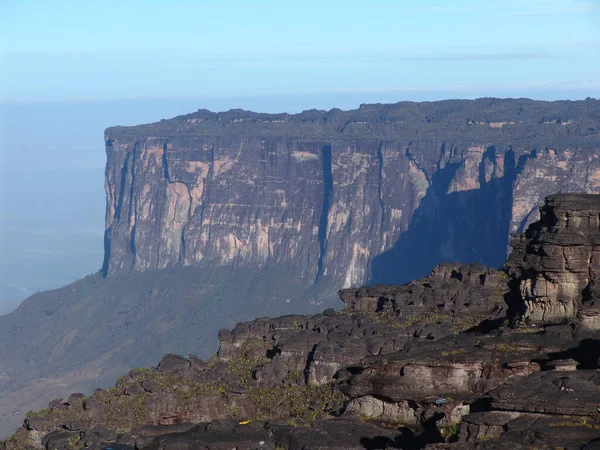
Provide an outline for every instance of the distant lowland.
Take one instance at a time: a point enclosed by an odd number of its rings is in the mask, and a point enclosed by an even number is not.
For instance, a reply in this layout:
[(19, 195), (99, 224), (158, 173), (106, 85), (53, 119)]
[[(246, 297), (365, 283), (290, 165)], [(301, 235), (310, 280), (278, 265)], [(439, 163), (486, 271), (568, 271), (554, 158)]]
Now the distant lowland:
[(0, 299), (0, 315), (4, 315), (9, 313), (13, 311), (18, 307), (21, 302), (22, 301), (4, 300)]
[[(544, 102), (525, 99), (484, 99), (365, 104), (354, 110), (311, 110), (296, 114), (265, 114), (239, 110), (216, 113), (204, 110), (146, 125), (109, 127), (105, 133), (107, 163), (105, 175), (106, 205), (103, 261), (97, 261), (101, 270), (64, 287), (32, 295), (16, 312), (0, 317), (0, 397), (1, 432), (7, 436), (23, 422), (12, 411), (43, 408), (53, 399), (114, 385), (116, 377), (135, 367), (156, 365), (165, 353), (191, 354), (207, 359), (218, 347), (217, 331), (257, 317), (317, 313), (342, 306), (336, 291), (368, 285), (401, 285), (430, 275), (433, 267), (445, 261), (499, 268), (505, 264), (512, 233), (521, 233), (540, 219), (539, 209), (548, 195), (558, 193), (600, 193), (600, 100)], [(378, 292), (356, 295), (377, 312)], [(438, 276), (461, 279), (467, 275), (450, 270)], [(471, 271), (473, 282), (488, 273), (478, 268)], [(352, 325), (345, 325), (336, 332), (353, 334)], [(384, 408), (373, 400), (369, 407)]]

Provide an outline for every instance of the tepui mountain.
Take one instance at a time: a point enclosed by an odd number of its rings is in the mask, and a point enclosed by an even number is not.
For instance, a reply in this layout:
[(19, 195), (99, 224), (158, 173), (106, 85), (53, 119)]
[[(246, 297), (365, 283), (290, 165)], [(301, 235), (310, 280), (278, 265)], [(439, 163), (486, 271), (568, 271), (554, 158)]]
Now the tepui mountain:
[[(308, 111), (298, 114), (261, 114), (238, 110), (215, 114), (205, 110), (148, 125), (109, 128), (105, 133), (107, 202), (104, 262), (100, 271), (61, 289), (34, 294), (15, 312), (0, 319), (0, 389), (2, 422), (16, 428), (23, 417), (9, 417), (13, 410), (39, 408), (60, 396), (49, 411), (31, 414), (7, 446), (57, 447), (114, 444), (151, 448), (217, 448), (227, 436), (240, 437), (228, 447), (252, 448), (254, 436), (267, 448), (313, 448), (318, 439), (347, 448), (417, 448), (427, 445), (468, 445), (477, 436), (490, 438), (488, 445), (516, 445), (517, 439), (551, 423), (586, 421), (587, 437), (598, 433), (591, 408), (597, 383), (597, 271), (598, 199), (594, 196), (565, 193), (600, 193), (600, 101), (551, 102), (488, 98), (476, 100), (366, 105), (352, 111)], [(553, 412), (538, 402), (543, 390), (564, 373), (590, 396), (580, 407), (574, 402)], [(68, 393), (110, 387), (116, 377), (135, 367), (157, 365), (159, 369), (133, 369), (112, 388), (87, 397)], [(344, 441), (341, 432), (361, 430), (358, 442)], [(345, 309), (308, 316), (339, 305), (338, 289)], [(532, 399), (517, 405), (514, 398), (529, 392)], [(284, 317), (234, 324), (257, 316)], [(560, 395), (576, 392), (568, 386)]]

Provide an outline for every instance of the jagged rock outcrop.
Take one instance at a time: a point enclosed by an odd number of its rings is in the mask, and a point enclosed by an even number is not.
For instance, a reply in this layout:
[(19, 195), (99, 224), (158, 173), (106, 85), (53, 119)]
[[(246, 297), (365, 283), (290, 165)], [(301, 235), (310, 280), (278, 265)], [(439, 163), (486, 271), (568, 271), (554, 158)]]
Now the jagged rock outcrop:
[[(2, 446), (7, 449), (68, 449), (73, 448), (151, 450), (246, 448), (286, 449), (329, 448), (349, 449), (396, 448), (411, 449), (474, 448), (593, 448), (600, 440), (600, 333), (589, 324), (590, 302), (596, 299), (594, 290), (588, 287), (593, 277), (580, 278), (575, 306), (559, 318), (547, 314), (531, 320), (523, 287), (529, 276), (573, 270), (575, 274), (595, 273), (594, 258), (587, 259), (591, 267), (564, 263), (596, 241), (600, 196), (549, 195), (540, 217), (517, 242), (503, 272), (480, 265), (443, 264), (434, 268), (430, 276), (401, 286), (380, 285), (339, 291), (345, 308), (339, 312), (329, 309), (312, 316), (293, 315), (256, 319), (219, 332), (220, 351), (206, 362), (194, 356), (165, 355), (156, 369), (135, 369), (119, 379), (115, 387), (86, 397), (77, 394), (50, 402), (48, 410), (28, 415), (22, 428)], [(578, 277), (553, 276), (557, 291), (562, 289)], [(563, 297), (548, 298), (549, 309)], [(551, 250), (560, 244), (561, 252)]]
[[(440, 261), (479, 262), (498, 268), (505, 262), (508, 232), (520, 232), (536, 219), (543, 196), (553, 192), (599, 192), (600, 101), (552, 102), (487, 98), (478, 100), (364, 105), (354, 111), (306, 111), (300, 114), (260, 114), (237, 110), (215, 114), (206, 110), (140, 127), (110, 127), (106, 132), (107, 165), (106, 178), (107, 204), (104, 271), (62, 288), (36, 294), (9, 316), (0, 316), (0, 396), (11, 400), (0, 403), (0, 437), (17, 425), (21, 418), (12, 411), (41, 407), (43, 392), (62, 397), (69, 390), (87, 391), (94, 386), (109, 386), (116, 375), (134, 366), (155, 364), (165, 352), (195, 352), (204, 358), (216, 350), (216, 330), (263, 314), (312, 313), (337, 304), (335, 293), (339, 288), (366, 284), (398, 284), (425, 277)], [(597, 318), (587, 306), (578, 310), (594, 328)]]
[(537, 218), (537, 207), (547, 194), (559, 191), (600, 192), (600, 134), (600, 102), (591, 99), (580, 102), (539, 102), (528, 100), (477, 99), (472, 101), (404, 102), (392, 105), (363, 105), (357, 110), (306, 111), (300, 114), (260, 114), (237, 110), (217, 114), (205, 110), (157, 123), (134, 127), (114, 127), (106, 130), (106, 189), (107, 195), (105, 273), (110, 275), (185, 265), (220, 264), (255, 268), (291, 262), (297, 275), (307, 284), (328, 276), (341, 288), (372, 282), (403, 282), (426, 275), (432, 266), (442, 261), (481, 262), (497, 267), (504, 262), (509, 231), (520, 231)]
[(580, 315), (584, 327), (600, 330), (600, 311), (597, 288), (600, 271), (600, 201), (598, 196), (581, 194), (561, 194), (547, 197), (545, 204), (541, 209), (541, 219), (510, 243), (514, 248), (507, 262), (507, 269), (516, 276), (522, 301), (524, 319), (533, 322), (561, 321)]

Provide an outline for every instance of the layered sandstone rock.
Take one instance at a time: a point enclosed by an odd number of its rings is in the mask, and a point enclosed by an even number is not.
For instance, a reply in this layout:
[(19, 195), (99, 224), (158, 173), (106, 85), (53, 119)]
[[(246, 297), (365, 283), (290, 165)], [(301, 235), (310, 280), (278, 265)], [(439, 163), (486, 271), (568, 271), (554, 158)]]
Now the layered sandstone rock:
[(524, 318), (532, 322), (542, 322), (557, 321), (575, 318), (579, 313), (584, 327), (599, 329), (597, 321), (599, 310), (597, 304), (598, 292), (596, 292), (600, 270), (600, 200), (598, 196), (581, 194), (561, 194), (547, 197), (545, 204), (540, 210), (541, 218), (524, 233), (511, 242), (514, 248), (507, 263), (508, 270), (517, 277), (522, 301)]
[(570, 102), (537, 102), (526, 100), (481, 99), (472, 101), (363, 105), (354, 111), (309, 111), (299, 114), (259, 114), (237, 110), (216, 114), (205, 110), (150, 125), (111, 128), (106, 131), (107, 168), (106, 179), (107, 200), (105, 273), (110, 275), (183, 265), (219, 264), (248, 267), (261, 267), (289, 262), (305, 283), (329, 276), (340, 287), (356, 286), (368, 281), (403, 282), (426, 275), (432, 266), (442, 261), (481, 262), (497, 267), (504, 261), (509, 231), (520, 231), (537, 218), (537, 206), (547, 194), (559, 191), (600, 192), (598, 101)]
[[(68, 322), (54, 341), (37, 332), (89, 301), (89, 288), (74, 285), (57, 292), (66, 307), (46, 295), (26, 304), (0, 327), (3, 341), (13, 332), (27, 337), (19, 352), (26, 355), (23, 373), (58, 363), (61, 358), (104, 345), (131, 352), (131, 341), (146, 347), (188, 339), (187, 331), (198, 328), (198, 295), (208, 291), (217, 318), (224, 295), (233, 296), (229, 306), (246, 297), (240, 292), (244, 269), (262, 270), (288, 289), (302, 279), (318, 304), (312, 284), (324, 280), (338, 287), (415, 276), (442, 260), (483, 261), (498, 266), (505, 260), (507, 230), (520, 230), (535, 219), (538, 203), (548, 191), (596, 192), (599, 187), (597, 101), (553, 103), (483, 99), (475, 101), (363, 106), (355, 111), (306, 112), (299, 115), (259, 115), (241, 111), (215, 114), (206, 111), (142, 127), (107, 130), (107, 213), (105, 281), (124, 284), (115, 291), (101, 289), (95, 294), (94, 311), (110, 308), (110, 320), (99, 314), (77, 334)], [(208, 361), (167, 355), (158, 368), (133, 371), (108, 390), (49, 404), (49, 410), (30, 415), (14, 439), (2, 444), (7, 448), (70, 448), (74, 445), (102, 448), (103, 443), (165, 449), (230, 446), (232, 433), (244, 444), (296, 448), (310, 444), (310, 434), (339, 442), (343, 446), (419, 448), (434, 442), (486, 438), (511, 446), (525, 437), (538, 444), (539, 430), (554, 424), (588, 440), (565, 441), (592, 445), (600, 425), (589, 404), (533, 413), (535, 402), (515, 403), (520, 379), (524, 386), (555, 386), (536, 373), (555, 370), (560, 380), (567, 373), (598, 369), (597, 302), (594, 215), (595, 201), (569, 209), (567, 197), (553, 197), (543, 219), (516, 243), (506, 273), (477, 264), (444, 264), (435, 268), (431, 276), (402, 286), (379, 285), (342, 291), (344, 312), (255, 320), (220, 333), (220, 352)], [(225, 269), (235, 275), (227, 290), (210, 291), (211, 280), (195, 280), (207, 267)], [(276, 307), (299, 296), (274, 298), (267, 288), (254, 296)], [(142, 280), (135, 286), (151, 303), (130, 302), (125, 294), (133, 290), (128, 280)], [(331, 415), (345, 414), (339, 428), (352, 433), (352, 422), (365, 438), (343, 435), (332, 423)], [(189, 271), (172, 289), (153, 282), (158, 276), (171, 277)], [(595, 377), (571, 376), (586, 393), (598, 382)], [(542, 400), (546, 405), (566, 394), (558, 388)], [(147, 313), (168, 308), (168, 321)], [(50, 359), (32, 357), (33, 351), (50, 354)], [(2, 363), (16, 357), (5, 352)]]

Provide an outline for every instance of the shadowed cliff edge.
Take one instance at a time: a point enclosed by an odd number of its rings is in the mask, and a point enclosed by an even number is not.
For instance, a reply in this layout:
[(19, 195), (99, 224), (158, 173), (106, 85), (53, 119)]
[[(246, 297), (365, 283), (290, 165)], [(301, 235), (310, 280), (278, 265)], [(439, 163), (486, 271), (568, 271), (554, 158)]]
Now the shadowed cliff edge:
[[(114, 127), (106, 130), (107, 170), (107, 199), (105, 276), (168, 267), (209, 264), (260, 267), (287, 262), (294, 264), (299, 277), (309, 283), (324, 276), (345, 287), (372, 282), (403, 282), (426, 273), (432, 265), (440, 261), (481, 262), (499, 267), (506, 256), (509, 232), (520, 231), (537, 218), (537, 208), (549, 192), (598, 192), (600, 181), (598, 122), (600, 101), (542, 102), (527, 100), (480, 99), (476, 100), (365, 105), (354, 111), (308, 111), (298, 114), (259, 114), (241, 110), (218, 113), (203, 111), (139, 127)], [(405, 254), (417, 259), (407, 265)]]
[[(427, 275), (433, 266), (441, 262), (460, 262), (464, 263), (479, 262), (489, 267), (500, 267), (506, 258), (507, 250), (506, 242), (502, 239), (490, 239), (490, 236), (505, 236), (509, 234), (512, 220), (513, 186), (520, 169), (515, 162), (514, 152), (510, 150), (505, 153), (502, 166), (493, 168), (504, 175), (500, 178), (486, 179), (486, 164), (492, 165), (496, 164), (497, 150), (491, 145), (484, 151), (478, 169), (479, 188), (455, 192), (449, 192), (458, 172), (461, 167), (461, 163), (450, 163), (437, 170), (431, 178), (431, 184), (413, 215), (410, 225), (391, 249), (373, 258), (371, 262), (371, 276), (368, 284), (391, 284), (404, 283)], [(446, 150), (443, 144), (440, 152), (443, 156)]]

